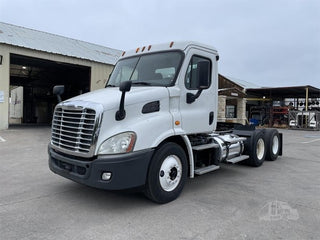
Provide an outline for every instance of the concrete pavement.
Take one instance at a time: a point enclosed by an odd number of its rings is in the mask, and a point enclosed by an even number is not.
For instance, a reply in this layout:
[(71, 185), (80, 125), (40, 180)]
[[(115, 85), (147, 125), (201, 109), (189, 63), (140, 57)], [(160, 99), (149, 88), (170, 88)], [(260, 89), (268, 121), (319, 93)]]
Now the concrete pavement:
[(175, 201), (165, 205), (158, 205), (151, 202), (140, 193), (110, 192), (91, 188), (78, 184), (54, 174), (47, 167), (47, 146), (50, 136), (50, 129), (46, 127), (31, 127), (27, 128), (13, 128), (0, 132), (0, 239), (110, 239), (232, 239), (236, 240), (263, 239), (320, 239), (320, 132), (281, 130), (284, 134), (284, 155), (274, 162), (265, 162), (259, 169), (240, 165), (224, 165), (217, 171), (188, 180), (180, 197)]

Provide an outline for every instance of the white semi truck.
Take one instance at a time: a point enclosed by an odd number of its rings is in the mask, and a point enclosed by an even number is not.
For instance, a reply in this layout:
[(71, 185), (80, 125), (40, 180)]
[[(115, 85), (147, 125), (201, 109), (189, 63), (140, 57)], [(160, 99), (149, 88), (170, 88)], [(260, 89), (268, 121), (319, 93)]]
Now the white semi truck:
[[(56, 106), (52, 122), (52, 134), (48, 149), (49, 155), (49, 167), (55, 173), (79, 183), (102, 189), (117, 190), (142, 187), (146, 196), (157, 203), (167, 203), (177, 198), (181, 192), (187, 179), (219, 169), (222, 163), (234, 163), (241, 162), (253, 166), (260, 166), (266, 159), (275, 161), (282, 152), (282, 135), (275, 129), (256, 130), (252, 127), (246, 126), (221, 132), (216, 131), (218, 110), (218, 75), (217, 64), (219, 56), (215, 48), (194, 42), (172, 42), (167, 44), (144, 46), (133, 51), (123, 52), (113, 71), (105, 88), (78, 96), (62, 102)], [(59, 86), (53, 91), (60, 97), (62, 90)]]

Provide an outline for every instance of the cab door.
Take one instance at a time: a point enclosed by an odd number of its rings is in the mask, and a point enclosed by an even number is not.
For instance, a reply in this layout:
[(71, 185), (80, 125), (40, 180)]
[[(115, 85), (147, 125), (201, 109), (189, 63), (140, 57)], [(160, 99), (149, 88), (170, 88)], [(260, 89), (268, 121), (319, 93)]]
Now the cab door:
[(186, 55), (186, 58), (183, 66), (181, 70), (181, 74), (179, 80), (179, 87), (181, 92), (180, 99), (181, 128), (185, 134), (202, 133), (210, 132), (214, 130), (216, 126), (217, 112), (217, 92), (218, 86), (216, 57), (213, 53), (191, 48)]

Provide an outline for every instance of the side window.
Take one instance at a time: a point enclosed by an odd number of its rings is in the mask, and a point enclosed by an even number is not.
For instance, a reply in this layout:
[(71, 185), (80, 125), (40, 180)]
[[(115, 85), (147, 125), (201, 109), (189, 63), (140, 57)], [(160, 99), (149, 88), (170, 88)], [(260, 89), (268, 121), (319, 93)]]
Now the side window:
[(185, 85), (187, 89), (193, 90), (197, 90), (201, 84), (201, 80), (204, 78), (210, 79), (209, 80), (207, 88), (211, 85), (211, 61), (208, 59), (203, 57), (197, 56), (193, 56), (190, 61), (187, 70), (185, 78)]

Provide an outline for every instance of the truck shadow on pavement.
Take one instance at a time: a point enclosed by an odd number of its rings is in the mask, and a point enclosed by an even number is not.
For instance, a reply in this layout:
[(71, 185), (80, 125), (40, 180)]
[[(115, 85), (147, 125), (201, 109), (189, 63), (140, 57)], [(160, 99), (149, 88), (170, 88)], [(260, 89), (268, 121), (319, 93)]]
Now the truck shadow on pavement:
[[(162, 206), (151, 201), (144, 196), (142, 188), (129, 190), (116, 191), (112, 191), (97, 189), (76, 183), (72, 182), (60, 182), (59, 184), (55, 184), (53, 191), (58, 193), (54, 195), (55, 200), (63, 204), (79, 205), (87, 209), (90, 209), (98, 211), (120, 211), (132, 209), (140, 209), (148, 207), (152, 208)], [(235, 167), (227, 165), (223, 165), (221, 169), (218, 171), (206, 174), (202, 176), (197, 176), (193, 179), (187, 179), (184, 189), (180, 197), (173, 202), (167, 204), (173, 204), (179, 201), (188, 201), (189, 196), (196, 195), (204, 195), (209, 190), (211, 191), (219, 187), (220, 183), (233, 181), (232, 179), (242, 178), (248, 170), (253, 168), (239, 165)]]

